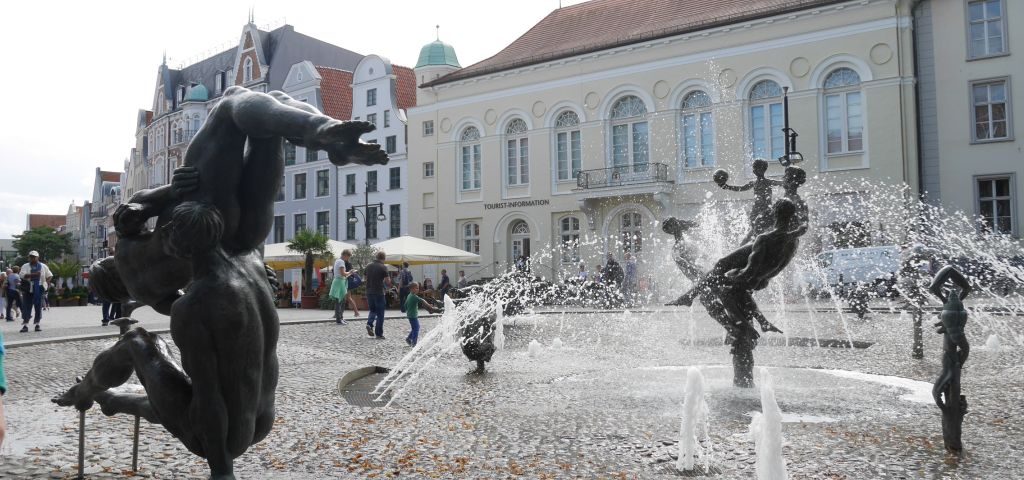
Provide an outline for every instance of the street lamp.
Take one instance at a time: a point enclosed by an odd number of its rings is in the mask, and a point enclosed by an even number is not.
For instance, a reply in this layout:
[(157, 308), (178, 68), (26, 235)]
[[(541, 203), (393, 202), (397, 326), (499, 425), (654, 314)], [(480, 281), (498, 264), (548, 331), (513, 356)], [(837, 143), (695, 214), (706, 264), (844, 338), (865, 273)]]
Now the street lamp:
[(783, 156), (778, 158), (778, 160), (782, 166), (787, 167), (793, 164), (801, 163), (803, 160), (803, 155), (796, 150), (796, 139), (798, 135), (795, 130), (789, 126), (789, 114), (788, 91), (789, 87), (783, 87), (784, 93), (784, 125), (783, 132), (785, 136), (785, 152)]
[[(375, 207), (378, 213), (376, 217), (377, 223), (388, 219), (383, 213), (383, 203), (379, 202), (374, 204), (369, 204), (368, 199), (369, 192), (368, 187), (368, 181), (366, 181), (364, 191), (364, 205), (352, 205), (348, 210), (352, 212), (352, 215), (349, 215), (348, 222), (355, 225), (358, 221), (355, 214), (358, 213), (363, 217), (364, 227), (364, 244), (369, 246), (369, 233), (370, 219), (368, 212), (370, 207)], [(362, 207), (363, 211), (358, 210)]]

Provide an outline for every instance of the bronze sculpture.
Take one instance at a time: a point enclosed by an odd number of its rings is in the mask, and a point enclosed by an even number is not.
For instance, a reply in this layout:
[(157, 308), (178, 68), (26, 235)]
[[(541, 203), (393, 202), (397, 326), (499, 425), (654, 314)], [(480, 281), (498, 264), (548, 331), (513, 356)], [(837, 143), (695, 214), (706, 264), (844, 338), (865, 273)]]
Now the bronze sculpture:
[[(962, 302), (970, 293), (972, 289), (967, 279), (952, 266), (945, 266), (938, 272), (929, 286), (929, 290), (944, 303), (940, 317), (940, 321), (935, 324), (938, 333), (944, 334), (944, 349), (941, 373), (934, 385), (932, 393), (935, 402), (942, 412), (942, 421), (944, 445), (949, 452), (960, 453), (963, 449), (961, 438), (963, 418), (966, 414), (968, 406), (966, 396), (961, 395), (961, 370), (969, 355), (970, 348), (964, 329), (968, 315)], [(946, 281), (953, 281), (954, 288), (950, 290), (945, 289)]]
[[(274, 275), (269, 275), (258, 250), (273, 226), (273, 207), (283, 171), (283, 141), (327, 152), (332, 164), (384, 164), (388, 158), (378, 145), (360, 142), (359, 137), (375, 128), (367, 122), (342, 122), (320, 114), (317, 110), (280, 92), (265, 94), (235, 87), (228, 88), (186, 151), (184, 166), (176, 171), (171, 184), (139, 192), (115, 211), (114, 222), (120, 238), (115, 257), (97, 263), (97, 287), (118, 301), (135, 300), (171, 317), (171, 336), (181, 353), (181, 366), (174, 360), (162, 338), (139, 327), (126, 332), (116, 344), (98, 355), (83, 380), (52, 401), (84, 411), (97, 401), (105, 414), (129, 413), (162, 425), (194, 453), (207, 459), (213, 478), (233, 478), (233, 460), (268, 434), (274, 422), (274, 398), (278, 376), (276, 348), (279, 322), (273, 300)], [(134, 372), (147, 391), (145, 395), (115, 392)], [(156, 216), (156, 229), (150, 232), (144, 224)]]
[(768, 167), (768, 161), (761, 159), (754, 159), (752, 169), (756, 179), (739, 186), (728, 185), (729, 175), (725, 170), (716, 170), (713, 175), (713, 180), (720, 188), (731, 191), (741, 191), (754, 190), (754, 202), (748, 215), (750, 223), (750, 230), (741, 243), (747, 243), (759, 234), (771, 228), (773, 221), (771, 217), (772, 199), (772, 187), (785, 185), (782, 181), (770, 179), (765, 177)]

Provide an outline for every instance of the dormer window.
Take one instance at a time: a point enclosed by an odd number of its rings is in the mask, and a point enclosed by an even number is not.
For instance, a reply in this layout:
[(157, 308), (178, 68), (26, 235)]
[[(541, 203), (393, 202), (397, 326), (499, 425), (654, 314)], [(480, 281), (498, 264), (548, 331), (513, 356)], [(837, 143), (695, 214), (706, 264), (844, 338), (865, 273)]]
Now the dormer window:
[(246, 58), (244, 65), (244, 74), (243, 81), (248, 82), (252, 80), (253, 76), (253, 63), (251, 58)]
[(215, 93), (221, 93), (225, 88), (225, 72), (221, 71), (216, 74), (215, 81)]
[(303, 73), (300, 69), (297, 73), (296, 77), (296, 81), (298, 82), (302, 82), (304, 78), (303, 75)]
[(183, 100), (185, 95), (186, 89), (184, 86), (180, 86), (178, 92), (177, 100), (180, 104)]

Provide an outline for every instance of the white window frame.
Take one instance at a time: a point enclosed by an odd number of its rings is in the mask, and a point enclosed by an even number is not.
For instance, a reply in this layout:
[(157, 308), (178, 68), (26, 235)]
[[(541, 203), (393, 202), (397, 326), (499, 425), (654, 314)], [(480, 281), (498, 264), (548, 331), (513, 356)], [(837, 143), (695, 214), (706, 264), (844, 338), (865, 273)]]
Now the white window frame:
[[(865, 95), (862, 87), (863, 85), (860, 75), (857, 71), (849, 67), (840, 66), (831, 70), (824, 78), (822, 85), (822, 100), (823, 138), (825, 146), (824, 151), (826, 156), (835, 156), (855, 154), (863, 154), (866, 150), (866, 120)], [(829, 102), (833, 97), (839, 100), (840, 141), (839, 150), (830, 151), (830, 145), (829, 132), (830, 128), (829, 107)], [(851, 98), (857, 98), (859, 114), (854, 117), (859, 117), (860, 127), (860, 149), (850, 148), (850, 119), (855, 118), (850, 115)], [(829, 87), (828, 82), (833, 75), (838, 75), (840, 71), (848, 71), (857, 76), (857, 82), (853, 84), (846, 84), (834, 87)]]
[(435, 164), (433, 161), (423, 162), (423, 178), (433, 178), (435, 174)]
[(375, 106), (377, 103), (377, 92), (376, 88), (369, 88), (366, 93), (366, 107)]
[[(308, 198), (308, 177), (305, 172), (300, 172), (293, 175), (293, 179), (292, 183), (293, 187), (293, 200), (304, 200)], [(300, 197), (298, 195), (298, 179), (301, 174), (303, 181), (301, 182), (303, 186), (302, 192), (304, 196)]]
[[(975, 213), (979, 219), (984, 219), (981, 212), (981, 205), (983, 201), (995, 202), (999, 200), (1008, 200), (1010, 211), (1010, 232), (997, 232), (991, 231), (986, 233), (996, 235), (1010, 235), (1017, 238), (1016, 185), (1016, 181), (1015, 174), (1011, 173), (1005, 174), (978, 175), (973, 177)], [(1009, 196), (995, 196), (995, 187), (993, 183), (993, 196), (982, 199), (980, 189), (980, 182), (985, 181), (996, 181), (999, 180), (1007, 180), (1009, 187)], [(995, 218), (998, 218), (996, 206), (994, 204), (992, 211)], [(984, 220), (978, 226), (980, 227), (985, 225)]]
[[(298, 233), (303, 230), (308, 229), (308, 217), (306, 212), (298, 212), (292, 214), (293, 222), (293, 235)], [(303, 220), (302, 225), (302, 229), (298, 229), (299, 223), (296, 221), (300, 215), (301, 215)]]
[[(780, 82), (772, 78), (767, 78), (754, 82), (747, 94), (748, 104), (747, 112), (749, 117), (747, 124), (749, 130), (748, 145), (752, 158), (763, 158), (770, 161), (784, 154), (785, 148), (785, 137), (781, 130), (784, 126), (784, 121), (781, 117), (783, 113), (783, 90)], [(764, 123), (761, 128), (766, 148), (766, 154), (759, 155), (755, 140), (754, 111), (760, 107), (764, 113)], [(758, 87), (765, 82), (772, 82), (779, 88), (779, 96), (768, 96), (753, 98)], [(772, 124), (772, 110), (773, 106), (778, 108), (780, 119), (777, 125)], [(780, 148), (776, 156), (776, 147)]]
[(518, 117), (512, 119), (506, 126), (504, 147), (505, 166), (504, 173), (506, 185), (512, 187), (529, 185), (529, 148), (528, 127), (525, 121)]
[[(330, 210), (319, 210), (315, 212), (314, 219), (315, 226), (314, 227), (314, 231), (317, 232), (322, 233), (330, 238), (331, 234), (331, 219)], [(327, 221), (325, 225), (325, 231), (321, 231), (319, 222), (321, 214), (326, 214), (325, 217)]]
[(434, 238), (436, 234), (436, 229), (434, 223), (423, 223), (423, 238)]
[[(970, 136), (972, 144), (979, 144), (1014, 141), (1014, 132), (1013, 128), (1011, 87), (1010, 76), (971, 80), (968, 84), (968, 97), (970, 108)], [(975, 87), (980, 86), (987, 86), (1002, 83), (1004, 88), (1004, 111), (1006, 127), (1006, 136), (1000, 137), (979, 139), (977, 136), (977, 119), (975, 108), (979, 105), (975, 103), (974, 92)], [(987, 106), (989, 130), (992, 131), (992, 113), (991, 90), (989, 89), (987, 93), (989, 101), (983, 104)]]
[(251, 58), (247, 56), (244, 63), (243, 72), (243, 83), (249, 82), (253, 80), (253, 62)]
[(464, 222), (460, 228), (463, 250), (479, 255), (480, 249), (480, 231), (481, 231), (479, 223), (475, 221)]
[(372, 114), (367, 114), (366, 121), (376, 126), (377, 122), (377, 115), (374, 113), (370, 113)]
[[(972, 21), (970, 11), (972, 4), (980, 3), (986, 4), (994, 0), (969, 0), (964, 3), (965, 34), (966, 44), (966, 60), (970, 61), (1005, 56), (1010, 54), (1009, 50), (1008, 31), (1009, 25), (1007, 20), (1008, 16), (1006, 11), (1007, 3), (1005, 0), (996, 0), (1000, 5), (1000, 17), (996, 18), (988, 18), (986, 11), (986, 16), (979, 20)], [(985, 53), (976, 55), (973, 48), (972, 31), (972, 27), (977, 24), (980, 24), (984, 33)], [(989, 42), (990, 36), (988, 35), (990, 27), (994, 23), (999, 23), (1001, 30), (1001, 51), (992, 53)], [(983, 4), (983, 10), (986, 10)]]
[[(580, 245), (581, 227), (582, 223), (576, 215), (567, 215), (558, 220), (559, 241), (561, 256), (561, 263), (566, 264), (577, 264), (580, 260), (579, 249)], [(565, 227), (568, 222), (568, 228)]]
[[(710, 96), (706, 91), (698, 89), (685, 94), (680, 104), (679, 126), (680, 140), (680, 164), (683, 169), (698, 169), (714, 167), (716, 163), (715, 159), (716, 147), (714, 120), (712, 100)], [(693, 121), (694, 141), (693, 147), (691, 150), (691, 141), (687, 133), (687, 125), (689, 121)], [(709, 132), (705, 130), (710, 130), (711, 143), (709, 148), (705, 148), (704, 137)], [(689, 104), (691, 99), (695, 102), (699, 101), (696, 97), (701, 95), (706, 98), (706, 102)], [(690, 165), (691, 156), (689, 154), (692, 149), (695, 164)]]
[[(627, 210), (618, 214), (618, 238), (621, 243), (621, 248), (620, 255), (629, 252), (633, 257), (637, 257), (643, 250), (644, 243), (643, 238), (645, 216), (640, 211), (634, 210)], [(628, 214), (630, 217), (630, 225), (627, 226), (625, 220)], [(627, 239), (628, 233), (633, 237)]]
[[(328, 169), (323, 169), (319, 170), (316, 170), (316, 185), (315, 198), (321, 198), (330, 196), (330, 173)], [(326, 174), (327, 184), (327, 192), (321, 195), (320, 192), (320, 174), (322, 173)]]
[[(481, 154), (482, 147), (479, 130), (474, 126), (467, 126), (463, 131), (460, 137), (458, 152), (459, 177), (457, 179), (461, 191), (465, 192), (472, 191), (479, 191), (481, 188), (482, 171)], [(469, 173), (465, 172), (467, 167), (469, 167)]]
[(383, 113), (383, 127), (386, 128), (390, 126), (390, 110), (385, 110)]
[(555, 158), (555, 178), (557, 182), (575, 183), (582, 166), (582, 135), (580, 127), (580, 120), (578, 114), (572, 110), (564, 110), (556, 116), (553, 135)]
[(427, 136), (434, 136), (434, 124), (433, 120), (427, 120), (422, 122), (422, 136), (426, 137)]
[[(614, 101), (609, 112), (610, 126), (608, 130), (610, 138), (608, 144), (610, 149), (609, 154), (609, 167), (616, 168), (616, 172), (625, 173), (645, 173), (649, 171), (650, 159), (650, 125), (648, 119), (648, 111), (644, 102), (639, 96), (626, 94)], [(627, 162), (623, 164), (615, 164), (616, 152), (615, 133), (616, 127), (626, 127), (626, 147), (625, 154)], [(637, 127), (641, 125), (646, 129), (644, 151), (639, 153), (636, 148)], [(634, 106), (638, 105), (643, 108), (636, 108), (631, 112), (616, 112), (619, 105), (631, 98), (635, 100)], [(642, 156), (642, 161), (636, 161)]]

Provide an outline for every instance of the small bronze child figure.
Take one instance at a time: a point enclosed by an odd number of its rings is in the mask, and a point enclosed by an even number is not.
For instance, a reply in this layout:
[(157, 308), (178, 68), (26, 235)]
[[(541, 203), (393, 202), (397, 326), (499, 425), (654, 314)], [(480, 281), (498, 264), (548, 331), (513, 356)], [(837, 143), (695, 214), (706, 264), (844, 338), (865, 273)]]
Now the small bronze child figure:
[[(952, 266), (946, 266), (939, 271), (928, 289), (944, 303), (939, 321), (935, 325), (938, 329), (937, 333), (944, 334), (944, 350), (941, 373), (933, 388), (933, 397), (943, 416), (943, 435), (945, 447), (949, 452), (960, 454), (963, 448), (961, 440), (963, 418), (967, 412), (966, 396), (961, 395), (961, 370), (968, 357), (970, 349), (964, 328), (967, 320), (967, 314), (962, 302), (970, 293), (972, 289), (966, 278)], [(948, 279), (954, 283), (954, 288), (948, 291), (944, 288)]]

